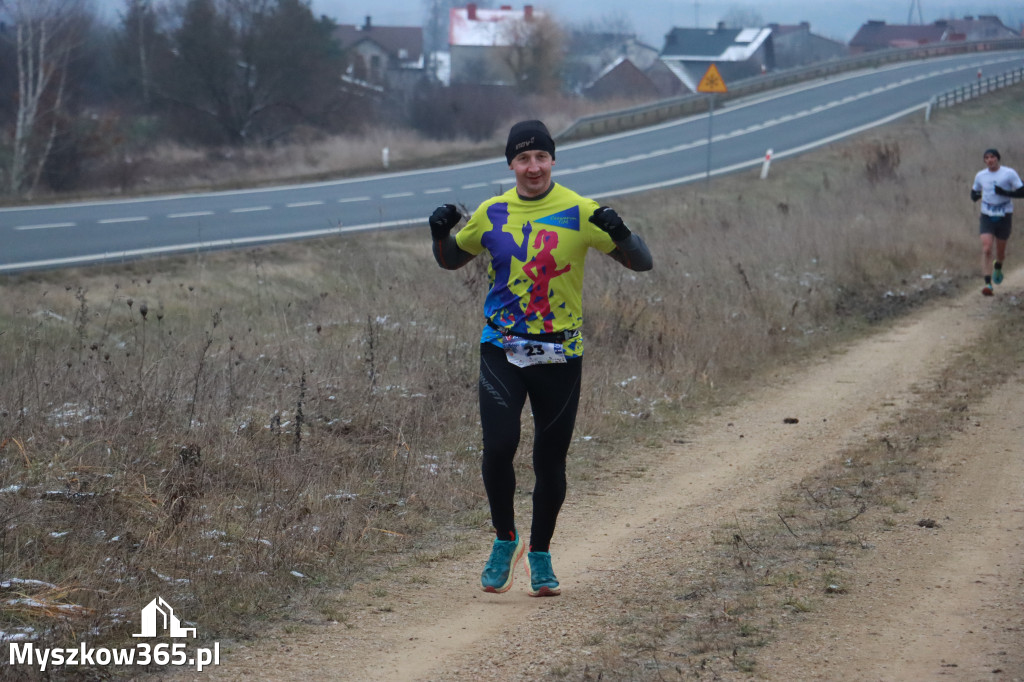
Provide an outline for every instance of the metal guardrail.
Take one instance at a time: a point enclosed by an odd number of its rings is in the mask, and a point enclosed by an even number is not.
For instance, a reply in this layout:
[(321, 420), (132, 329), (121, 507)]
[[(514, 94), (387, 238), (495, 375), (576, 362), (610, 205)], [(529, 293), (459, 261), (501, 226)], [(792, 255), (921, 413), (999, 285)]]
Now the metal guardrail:
[(1024, 81), (1024, 67), (1011, 71), (984, 78), (980, 78), (976, 81), (934, 96), (930, 101), (929, 108), (937, 107), (944, 108), (965, 102), (980, 96)]
[[(864, 68), (876, 68), (887, 64), (928, 58), (970, 53), (1024, 49), (1024, 39), (1005, 39), (1007, 40), (948, 43), (877, 51), (855, 56), (748, 78), (728, 85), (728, 92), (715, 95), (717, 103), (806, 81)], [(554, 137), (560, 142), (583, 139), (634, 129), (706, 111), (710, 97), (700, 93), (694, 93), (631, 108), (582, 117)]]

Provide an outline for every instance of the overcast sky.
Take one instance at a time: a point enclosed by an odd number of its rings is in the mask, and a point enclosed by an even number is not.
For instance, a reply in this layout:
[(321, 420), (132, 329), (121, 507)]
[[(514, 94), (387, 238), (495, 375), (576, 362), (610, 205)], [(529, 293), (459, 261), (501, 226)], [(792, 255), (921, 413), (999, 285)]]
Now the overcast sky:
[[(528, 3), (553, 14), (560, 22), (569, 24), (614, 17), (624, 17), (644, 41), (660, 49), (665, 34), (673, 27), (713, 26), (725, 15), (734, 10), (748, 11), (761, 17), (765, 23), (795, 24), (804, 21), (810, 22), (812, 33), (848, 42), (867, 19), (879, 19), (894, 24), (918, 23), (919, 16), (927, 23), (946, 18), (961, 18), (966, 15), (995, 14), (1009, 26), (1019, 30), (1024, 19), (1024, 3), (1020, 0), (759, 0), (747, 2), (732, 0), (575, 0), (502, 0), (489, 5), (507, 4), (517, 9)], [(373, 24), (392, 26), (424, 25), (429, 0), (312, 0), (311, 5), (315, 14), (328, 16), (341, 24), (361, 24), (371, 15)], [(124, 0), (93, 0), (96, 4), (114, 16), (124, 7)]]

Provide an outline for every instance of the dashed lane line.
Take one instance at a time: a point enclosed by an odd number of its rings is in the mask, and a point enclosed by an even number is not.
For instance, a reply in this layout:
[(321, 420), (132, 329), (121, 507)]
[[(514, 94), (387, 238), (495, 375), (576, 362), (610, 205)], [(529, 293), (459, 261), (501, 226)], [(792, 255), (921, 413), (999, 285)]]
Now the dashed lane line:
[(101, 219), (97, 221), (100, 224), (113, 224), (122, 223), (143, 222), (149, 220), (149, 216), (135, 216), (131, 217), (115, 218)]
[(168, 218), (173, 219), (180, 219), (197, 217), (201, 217), (205, 216), (214, 215), (214, 211), (195, 211), (193, 212), (177, 213), (168, 215)]
[(131, 258), (178, 253), (188, 253), (200, 250), (219, 248), (234, 248), (252, 245), (351, 233), (364, 232), (417, 225), (423, 223), (421, 219), (401, 219), (350, 226), (343, 226), (293, 233), (281, 233), (277, 234), (159, 246), (114, 252), (103, 252), (66, 257), (4, 264), (0, 264), (0, 273), (15, 272), (26, 269), (58, 267), (104, 262), (116, 262)]
[(62, 223), (55, 223), (17, 226), (13, 229), (20, 231), (50, 229), (72, 227), (76, 226), (76, 223), (70, 222), (66, 222)]

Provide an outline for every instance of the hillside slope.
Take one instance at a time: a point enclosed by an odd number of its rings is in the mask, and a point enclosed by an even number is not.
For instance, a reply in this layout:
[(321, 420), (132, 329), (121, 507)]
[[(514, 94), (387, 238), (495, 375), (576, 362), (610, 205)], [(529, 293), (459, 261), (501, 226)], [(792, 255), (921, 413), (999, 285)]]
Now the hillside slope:
[[(511, 591), (501, 596), (479, 592), (478, 577), (490, 540), (481, 534), (479, 556), (410, 565), (338, 595), (350, 615), (344, 623), (316, 623), (260, 641), (228, 646), (219, 667), (204, 672), (200, 679), (493, 680), (588, 679), (651, 679), (888, 680), (947, 679), (1024, 680), (1024, 459), (1019, 455), (1024, 434), (1024, 367), (1007, 368), (1007, 381), (980, 403), (965, 405), (961, 424), (929, 453), (928, 475), (905, 508), (894, 503), (890, 521), (863, 525), (858, 549), (836, 574), (842, 588), (821, 591), (804, 609), (764, 600), (757, 607), (773, 621), (772, 632), (744, 663), (691, 651), (653, 652), (656, 664), (622, 668), (621, 644), (640, 628), (633, 614), (638, 605), (651, 612), (686, 600), (687, 579), (699, 586), (711, 570), (725, 527), (739, 528), (776, 515), (780, 500), (801, 482), (857, 444), (885, 433), (906, 409), (928, 409), (929, 393), (920, 389), (960, 360), (959, 352), (988, 337), (999, 353), (998, 308), (1016, 307), (1024, 292), (1024, 270), (1009, 276), (994, 301), (972, 291), (934, 304), (871, 337), (783, 374), (736, 404), (702, 420), (684, 435), (639, 453), (624, 470), (610, 473), (599, 493), (583, 497), (571, 489), (552, 548), (564, 595), (548, 599), (529, 598), (522, 569)], [(669, 633), (690, 616), (666, 609), (662, 626)], [(726, 606), (721, 618), (737, 618)]]

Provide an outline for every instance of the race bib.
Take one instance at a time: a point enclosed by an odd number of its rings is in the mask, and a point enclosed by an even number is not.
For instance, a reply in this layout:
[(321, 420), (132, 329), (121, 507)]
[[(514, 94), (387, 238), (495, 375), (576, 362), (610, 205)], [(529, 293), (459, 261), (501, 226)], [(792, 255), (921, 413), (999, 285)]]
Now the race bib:
[(982, 212), (986, 215), (995, 218), (1001, 218), (1005, 216), (1007, 208), (1010, 202), (1008, 202), (997, 204), (992, 204), (987, 202), (983, 202)]
[(535, 341), (511, 336), (503, 336), (503, 343), (508, 361), (517, 367), (526, 367), (536, 365), (566, 363), (563, 346), (559, 343)]

